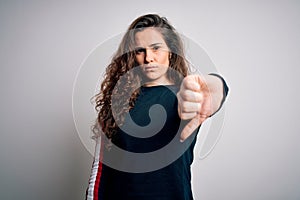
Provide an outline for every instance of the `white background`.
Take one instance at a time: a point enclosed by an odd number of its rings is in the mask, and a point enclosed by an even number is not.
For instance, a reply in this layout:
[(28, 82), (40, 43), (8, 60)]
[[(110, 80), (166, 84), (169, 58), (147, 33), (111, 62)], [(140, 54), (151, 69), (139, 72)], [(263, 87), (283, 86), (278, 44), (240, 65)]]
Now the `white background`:
[(220, 74), (224, 76), (230, 88), (230, 94), (226, 106), (226, 117), (222, 137), (213, 152), (204, 160), (200, 160), (196, 157), (193, 167), (193, 180), (194, 196), (196, 200), (281, 199), (300, 199), (300, 167), (299, 104), (300, 40), (300, 1), (156, 1), (25, 1), (0, 1), (0, 90), (1, 94), (0, 147), (0, 199), (49, 200), (83, 199), (87, 185), (92, 162), (92, 157), (81, 142), (75, 128), (72, 113), (72, 90), (78, 69), (91, 50), (104, 41), (124, 31), (135, 18), (143, 14), (155, 12), (167, 17), (177, 30), (198, 43), (204, 48), (215, 64)]

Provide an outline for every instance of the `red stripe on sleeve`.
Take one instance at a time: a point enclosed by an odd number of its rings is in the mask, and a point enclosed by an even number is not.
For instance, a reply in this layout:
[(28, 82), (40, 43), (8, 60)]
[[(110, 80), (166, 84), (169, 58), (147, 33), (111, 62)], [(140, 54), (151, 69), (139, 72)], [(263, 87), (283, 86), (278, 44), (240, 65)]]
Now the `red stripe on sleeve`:
[(101, 178), (102, 172), (102, 164), (103, 154), (104, 142), (102, 141), (105, 141), (101, 139), (101, 144), (99, 156), (99, 164), (96, 178), (94, 188), (94, 200), (98, 200), (98, 192)]

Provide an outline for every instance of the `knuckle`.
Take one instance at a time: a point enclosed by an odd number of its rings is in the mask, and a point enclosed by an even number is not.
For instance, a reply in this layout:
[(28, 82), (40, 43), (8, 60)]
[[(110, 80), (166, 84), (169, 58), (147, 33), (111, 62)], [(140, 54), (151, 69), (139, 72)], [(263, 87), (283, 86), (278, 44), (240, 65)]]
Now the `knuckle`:
[(180, 93), (179, 91), (176, 95), (177, 98), (179, 102), (180, 99)]
[(191, 78), (192, 77), (186, 77), (183, 81), (185, 87), (187, 87), (193, 82)]
[(199, 92), (197, 96), (198, 96), (199, 101), (203, 101), (204, 97), (204, 95), (202, 91), (200, 92)]
[(183, 103), (182, 101), (182, 106), (181, 106), (183, 111), (187, 111), (189, 107), (188, 102), (184, 101)]
[(186, 100), (187, 99), (189, 98), (189, 94), (188, 91), (184, 91), (184, 93), (183, 91), (181, 95), (182, 97), (182, 98)]
[(202, 107), (202, 103), (197, 103), (197, 108), (199, 112), (201, 110), (203, 106)]
[(187, 120), (188, 118), (186, 115), (182, 114), (180, 118), (183, 120)]
[(188, 79), (186, 83), (189, 87), (190, 86), (195, 83), (194, 82), (192, 79)]

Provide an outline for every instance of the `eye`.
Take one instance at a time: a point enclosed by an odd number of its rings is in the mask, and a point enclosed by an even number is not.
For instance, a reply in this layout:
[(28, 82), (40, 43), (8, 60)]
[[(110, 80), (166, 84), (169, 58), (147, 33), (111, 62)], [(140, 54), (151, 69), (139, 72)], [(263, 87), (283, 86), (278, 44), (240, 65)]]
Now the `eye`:
[(154, 46), (151, 48), (155, 51), (160, 49), (160, 46)]
[(141, 54), (145, 52), (145, 49), (143, 48), (137, 48), (135, 51), (136, 54)]

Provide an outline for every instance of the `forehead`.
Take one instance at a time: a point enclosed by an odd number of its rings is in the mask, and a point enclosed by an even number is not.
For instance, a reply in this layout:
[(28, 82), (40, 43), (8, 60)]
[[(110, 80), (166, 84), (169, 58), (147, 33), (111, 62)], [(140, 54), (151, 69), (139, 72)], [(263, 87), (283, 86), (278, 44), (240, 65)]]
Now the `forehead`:
[(157, 30), (154, 28), (151, 27), (147, 28), (142, 31), (137, 32), (135, 35), (135, 45), (137, 46), (146, 47), (152, 45), (150, 44), (161, 43), (165, 45), (166, 45), (163, 37), (161, 33)]

